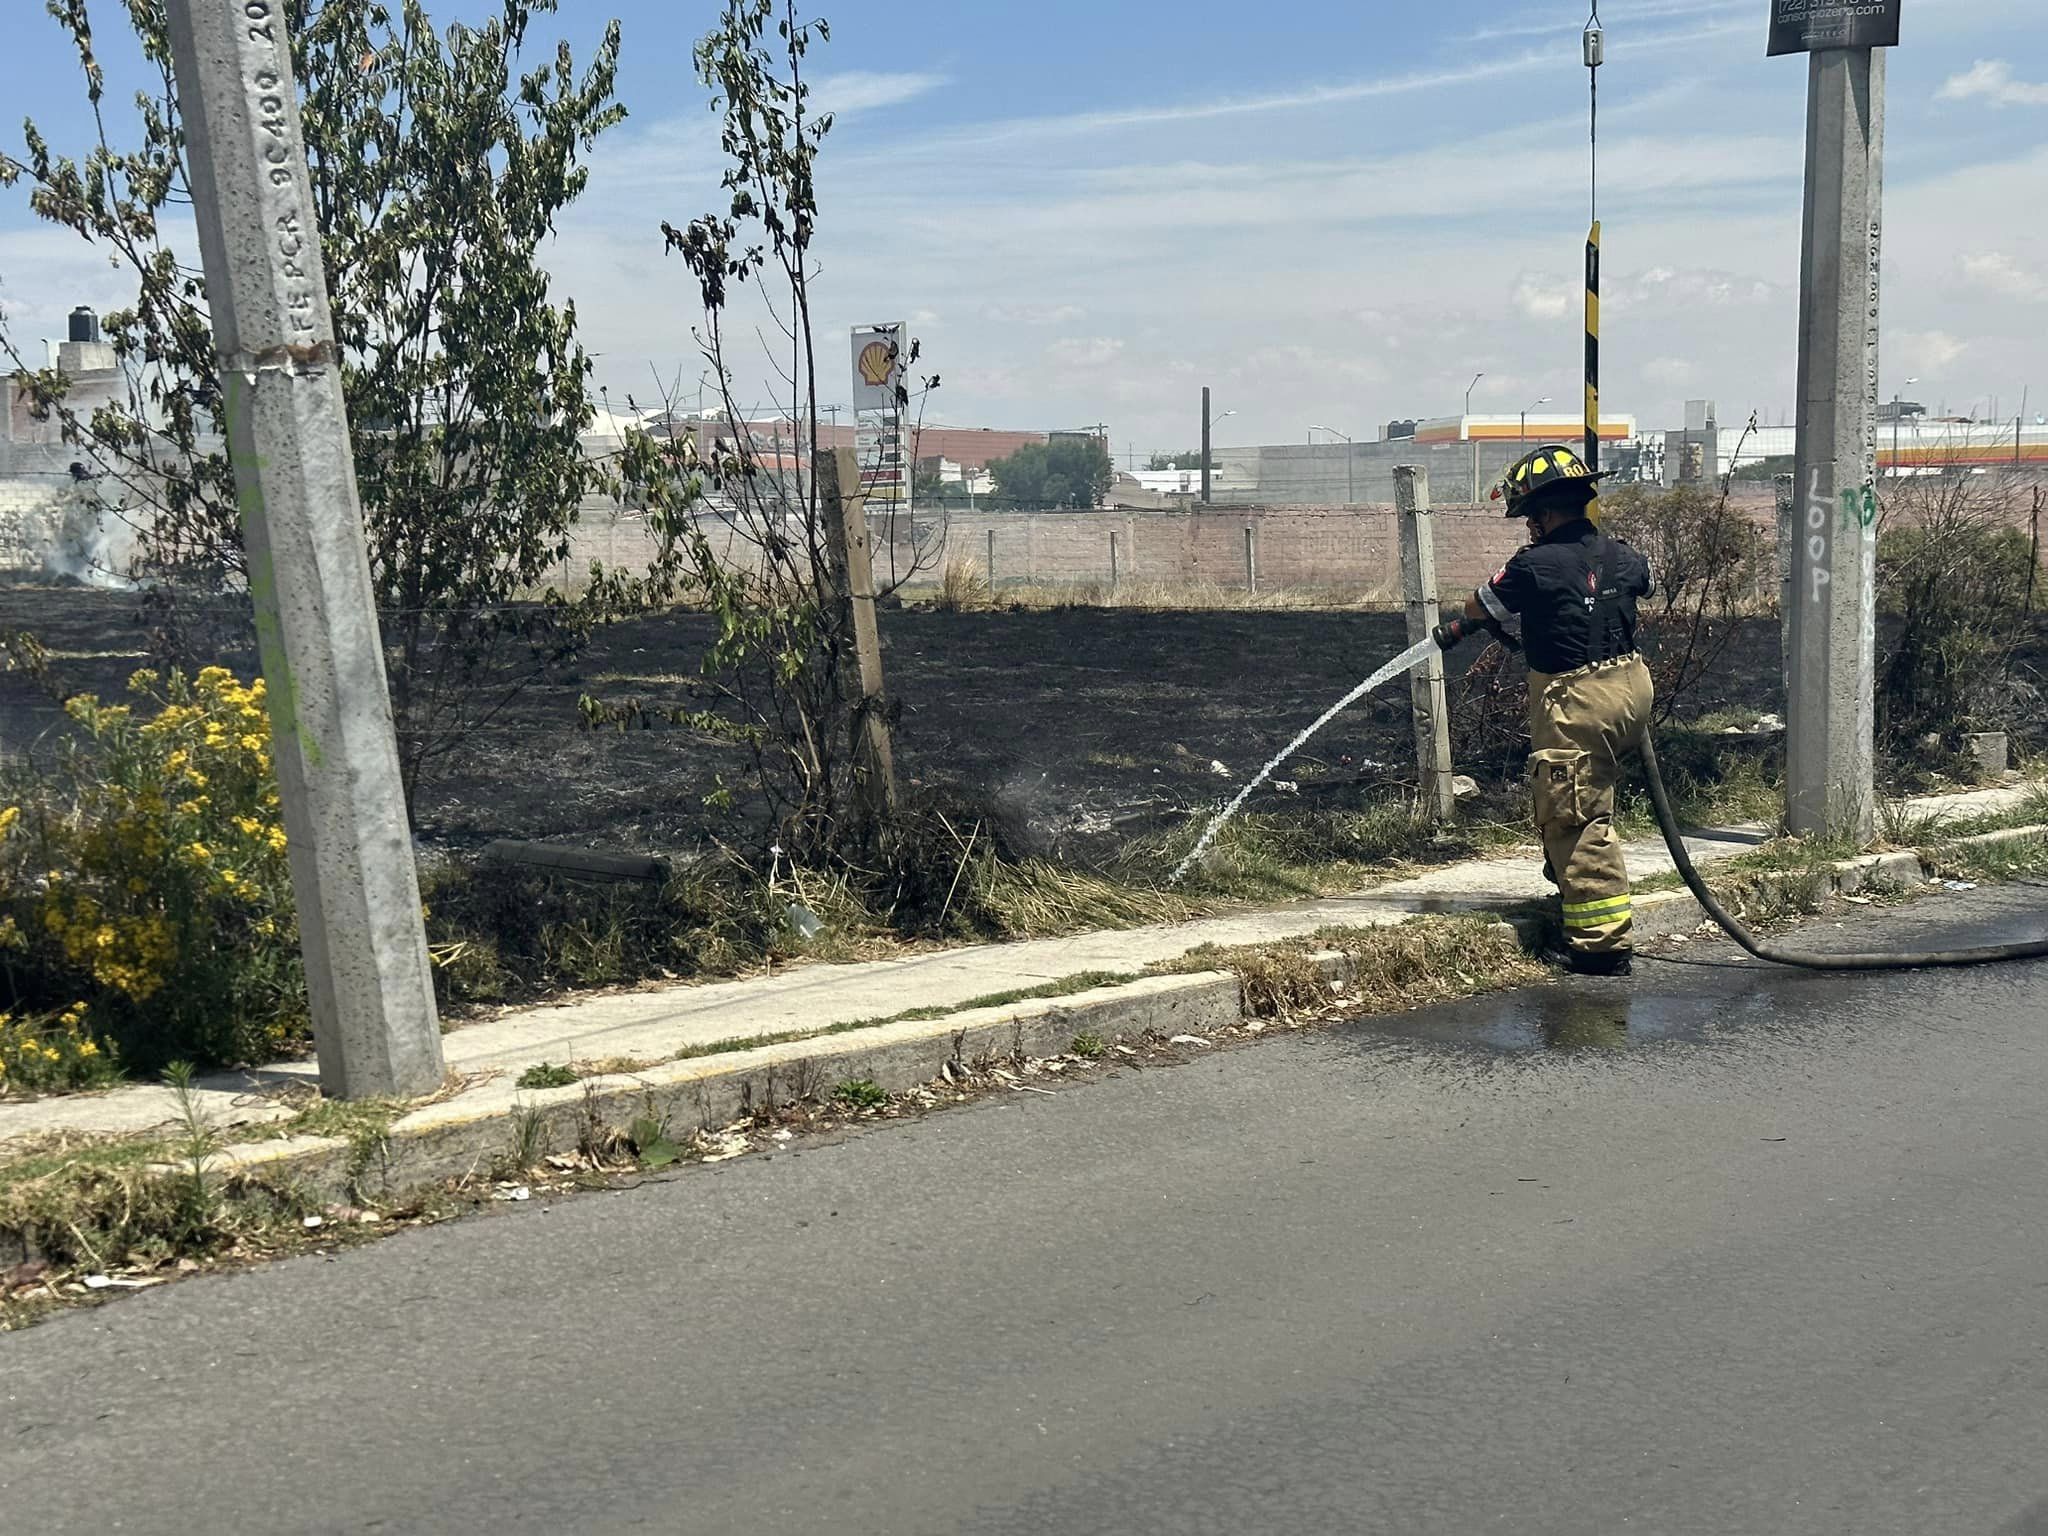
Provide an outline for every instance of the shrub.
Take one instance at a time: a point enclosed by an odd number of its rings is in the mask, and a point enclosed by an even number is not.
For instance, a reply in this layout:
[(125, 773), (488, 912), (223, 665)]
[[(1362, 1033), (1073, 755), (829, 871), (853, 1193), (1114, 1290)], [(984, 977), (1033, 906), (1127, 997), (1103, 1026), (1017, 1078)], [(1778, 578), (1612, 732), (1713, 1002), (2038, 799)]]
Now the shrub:
[(19, 771), (0, 821), (0, 895), (8, 939), (6, 1002), (19, 1010), (57, 1010), (82, 1000), (95, 1035), (117, 1042), (127, 1062), (150, 1069), (179, 1057), (215, 1066), (268, 1060), (304, 1039), (306, 1021), (304, 984), (261, 680), (245, 686), (224, 669), (211, 666), (193, 679), (141, 670), (130, 679), (130, 693), (154, 715), (79, 694), (64, 706), (76, 728), (46, 772)]
[(1878, 546), (1877, 598), (1880, 611), (1895, 623), (1886, 628), (1877, 684), (1880, 735), (1894, 750), (1931, 733), (1951, 748), (1962, 731), (2011, 727), (2037, 714), (2038, 696), (2013, 676), (2014, 649), (2027, 632), (2022, 620), (2035, 555), (2026, 533), (1999, 524), (1987, 496), (1967, 480), (1939, 479), (1903, 488), (1893, 496)]
[(1760, 527), (1732, 505), (1726, 485), (1717, 494), (1686, 485), (1664, 490), (1631, 484), (1601, 497), (1602, 528), (1637, 547), (1651, 562), (1657, 591), (1639, 608), (1643, 646), (1656, 689), (1658, 720), (1668, 719), (1689, 690), (1715, 669), (1737, 632), (1743, 610), (1756, 603), (1766, 565), (1768, 543)]
[(54, 1016), (20, 1016), (0, 1011), (0, 1097), (102, 1086), (118, 1076), (113, 1052), (96, 1041), (86, 1021), (86, 1009), (81, 1004)]
[(774, 951), (775, 918), (760, 882), (737, 871), (729, 879), (689, 866), (666, 882), (592, 886), (542, 871), (458, 864), (424, 873), (427, 925), (439, 994), (447, 1004), (520, 1002), (566, 989), (626, 984), (650, 978), (732, 973)]

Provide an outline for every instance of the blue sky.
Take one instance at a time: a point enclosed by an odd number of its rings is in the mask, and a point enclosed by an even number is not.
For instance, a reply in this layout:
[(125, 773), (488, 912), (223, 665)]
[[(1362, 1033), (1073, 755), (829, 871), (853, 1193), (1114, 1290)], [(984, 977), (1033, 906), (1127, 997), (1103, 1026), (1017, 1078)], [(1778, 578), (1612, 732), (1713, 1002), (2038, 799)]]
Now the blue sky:
[[(1388, 417), (1453, 413), (1476, 371), (1475, 409), (1514, 412), (1543, 395), (1575, 400), (1580, 348), (1576, 277), (1586, 218), (1584, 0), (1445, 0), (1413, 5), (1306, 0), (1263, 14), (1237, 3), (1076, 0), (823, 0), (835, 39), (814, 60), (821, 95), (842, 114), (823, 163), (822, 324), (910, 317), (946, 384), (932, 411), (949, 422), (1006, 426), (1109, 424), (1118, 454), (1191, 444), (1200, 386), (1214, 387), (1225, 441), (1295, 441), (1315, 422), (1365, 437)], [(1609, 65), (1601, 72), (1608, 404), (1669, 425), (1691, 395), (1717, 398), (1723, 421), (1792, 411), (1805, 70), (1800, 60), (1763, 58), (1765, 0), (1604, 0)], [(1904, 45), (1889, 55), (1884, 384), (1960, 409), (2048, 400), (2048, 21), (2039, 0), (1906, 0)], [(654, 369), (694, 382), (691, 287), (654, 228), (713, 206), (717, 168), (713, 122), (686, 60), (713, 7), (662, 0), (567, 0), (535, 32), (588, 48), (609, 15), (624, 20), (627, 123), (599, 145), (592, 190), (565, 221), (549, 262), (613, 390), (645, 393)], [(119, 303), (119, 280), (71, 238), (36, 227), (20, 189), (0, 195), (0, 298), (18, 335), (56, 334), (72, 302)], [(0, 98), (66, 146), (82, 139), (77, 85), (39, 0), (1, 0)], [(477, 15), (479, 0), (429, 0), (437, 19)], [(132, 61), (110, 49), (116, 93), (133, 89)], [(96, 0), (109, 33), (118, 9)]]

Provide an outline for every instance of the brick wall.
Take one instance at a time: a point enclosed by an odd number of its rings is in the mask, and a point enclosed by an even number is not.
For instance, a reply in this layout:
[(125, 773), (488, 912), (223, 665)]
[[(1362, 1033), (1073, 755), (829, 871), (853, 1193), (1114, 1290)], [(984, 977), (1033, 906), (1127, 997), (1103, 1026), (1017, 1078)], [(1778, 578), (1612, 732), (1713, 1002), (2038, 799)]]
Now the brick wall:
[[(1261, 589), (1312, 589), (1351, 601), (1391, 604), (1398, 600), (1399, 573), (1393, 509), (1382, 504), (1353, 507), (1217, 507), (1195, 512), (953, 513), (942, 519), (919, 516), (920, 540), (927, 542), (919, 582), (934, 582), (947, 559), (964, 558), (986, 566), (994, 534), (993, 573), (998, 583), (1106, 584), (1111, 574), (1110, 535), (1116, 534), (1117, 577), (1128, 582), (1244, 587), (1246, 528), (1252, 529)], [(1438, 506), (1434, 519), (1440, 597), (1460, 596), (1488, 578), (1526, 540), (1521, 523), (1504, 519), (1498, 504)], [(593, 558), (607, 565), (644, 565), (652, 549), (642, 521), (614, 517), (608, 509), (589, 509), (575, 536), (570, 570), (580, 576)], [(916, 556), (902, 527), (893, 543), (882, 519), (874, 522), (877, 571), (884, 581), (911, 569)], [(1732, 501), (1775, 545), (1775, 498), (1770, 486), (1741, 486)], [(2032, 486), (2023, 484), (2005, 502), (2003, 516), (2022, 531), (2030, 526)], [(735, 560), (746, 560), (750, 548), (726, 524), (709, 522), (716, 544)]]
[[(998, 582), (1086, 583), (1107, 581), (1111, 573), (1110, 537), (1115, 533), (1117, 574), (1122, 580), (1242, 588), (1246, 582), (1246, 529), (1250, 529), (1260, 587), (1264, 589), (1309, 588), (1347, 595), (1354, 601), (1398, 602), (1400, 576), (1394, 510), (1386, 505), (1349, 508), (1263, 507), (1180, 513), (1119, 512), (953, 515), (946, 526), (943, 559), (966, 558), (986, 565), (994, 534), (994, 574)], [(1436, 552), (1440, 591), (1461, 593), (1491, 575), (1520, 542), (1520, 527), (1508, 525), (1495, 508), (1450, 507), (1435, 512)]]

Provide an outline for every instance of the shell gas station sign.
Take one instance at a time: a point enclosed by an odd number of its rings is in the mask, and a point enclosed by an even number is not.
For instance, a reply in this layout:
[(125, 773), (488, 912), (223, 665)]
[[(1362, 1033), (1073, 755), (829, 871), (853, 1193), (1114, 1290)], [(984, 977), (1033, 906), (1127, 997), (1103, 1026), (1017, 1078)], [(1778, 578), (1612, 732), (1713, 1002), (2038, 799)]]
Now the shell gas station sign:
[(907, 510), (911, 502), (913, 467), (903, 423), (903, 382), (907, 332), (902, 323), (853, 327), (851, 340), (853, 404), (856, 428), (856, 450), (864, 489), (870, 509)]

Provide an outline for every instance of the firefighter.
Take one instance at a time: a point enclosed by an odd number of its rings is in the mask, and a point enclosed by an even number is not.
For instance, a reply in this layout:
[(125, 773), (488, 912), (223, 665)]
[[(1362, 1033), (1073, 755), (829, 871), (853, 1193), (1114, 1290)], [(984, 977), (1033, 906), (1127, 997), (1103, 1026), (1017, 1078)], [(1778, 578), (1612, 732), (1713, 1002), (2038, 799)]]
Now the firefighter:
[(1565, 948), (1553, 957), (1581, 975), (1626, 975), (1631, 969), (1631, 893), (1621, 844), (1612, 822), (1620, 760), (1634, 748), (1653, 708), (1653, 683), (1636, 647), (1637, 603), (1654, 589), (1649, 562), (1625, 542), (1603, 534), (1591, 518), (1599, 478), (1572, 449), (1546, 445), (1516, 461), (1492, 496), (1505, 501), (1507, 516), (1525, 518), (1532, 541), (1466, 601), (1467, 619), (1504, 625), (1518, 618), (1529, 667), (1530, 779), (1533, 815), (1547, 854), (1545, 872), (1560, 888)]

